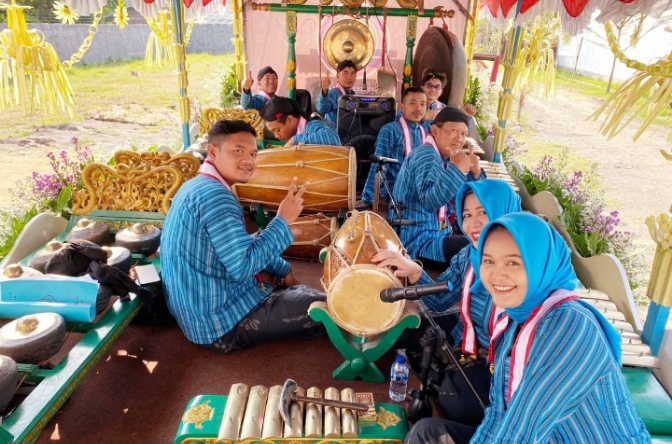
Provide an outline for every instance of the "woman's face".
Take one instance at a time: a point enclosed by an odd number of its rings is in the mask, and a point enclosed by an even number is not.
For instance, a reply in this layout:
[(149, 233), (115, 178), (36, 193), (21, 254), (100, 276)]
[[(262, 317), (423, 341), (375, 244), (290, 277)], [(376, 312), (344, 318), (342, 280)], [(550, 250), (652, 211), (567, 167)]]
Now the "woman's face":
[(433, 78), (427, 81), (422, 87), (427, 97), (428, 105), (436, 101), (441, 94), (443, 90), (441, 79)]
[(515, 241), (509, 232), (503, 229), (497, 229), (488, 235), (483, 248), (483, 253), (480, 271), (481, 280), (492, 297), (495, 305), (501, 308), (514, 308), (520, 306), (523, 302), (527, 293), (528, 283), (527, 275), (520, 251)]
[(475, 249), (477, 248), (481, 231), (485, 225), (489, 222), (489, 218), (476, 195), (472, 193), (467, 196), (464, 200), (462, 215), (462, 225), (461, 229), (471, 242)]

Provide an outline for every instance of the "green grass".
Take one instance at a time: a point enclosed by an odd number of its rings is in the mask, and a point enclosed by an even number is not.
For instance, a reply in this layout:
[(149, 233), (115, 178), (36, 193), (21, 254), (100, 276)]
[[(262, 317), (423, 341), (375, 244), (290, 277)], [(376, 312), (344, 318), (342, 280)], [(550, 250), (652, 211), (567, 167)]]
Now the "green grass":
[[(144, 60), (136, 59), (127, 61), (113, 61), (95, 65), (75, 65), (67, 74), (74, 93), (74, 117), (72, 118), (66, 113), (48, 114), (41, 110), (32, 115), (25, 115), (18, 109), (4, 110), (0, 115), (0, 139), (25, 137), (35, 128), (79, 121), (90, 117), (98, 112), (110, 109), (112, 105), (125, 106), (133, 104), (140, 105), (148, 109), (169, 109), (179, 120), (178, 101), (178, 79), (175, 65), (146, 67)], [(234, 55), (187, 54), (187, 67), (189, 82), (188, 91), (189, 97), (199, 99), (202, 103), (210, 101), (210, 93), (206, 88), (205, 81), (212, 76), (212, 70), (223, 64), (227, 65), (234, 61)]]
[[(576, 74), (575, 73), (573, 81), (571, 72), (563, 70), (557, 70), (555, 81), (557, 86), (570, 89), (585, 96), (593, 97), (598, 99), (605, 100), (613, 94), (622, 84), (613, 81), (610, 93), (606, 93), (607, 81), (586, 77)], [(668, 127), (672, 127), (672, 112), (671, 108), (667, 108), (654, 120), (653, 125), (660, 125)], [(646, 110), (643, 110), (636, 116), (643, 120), (646, 116)], [(647, 102), (641, 98), (637, 103), (637, 108), (642, 106)]]

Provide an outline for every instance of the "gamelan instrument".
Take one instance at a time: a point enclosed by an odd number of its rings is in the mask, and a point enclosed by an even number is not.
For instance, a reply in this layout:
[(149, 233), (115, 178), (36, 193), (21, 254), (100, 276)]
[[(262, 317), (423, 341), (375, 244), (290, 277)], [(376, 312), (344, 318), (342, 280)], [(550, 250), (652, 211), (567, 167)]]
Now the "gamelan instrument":
[(450, 106), (458, 107), (465, 93), (467, 86), (467, 59), (465, 50), (460, 39), (454, 34), (440, 27), (430, 26), (422, 35), (417, 44), (413, 61), (412, 84), (421, 86), (423, 78), (429, 72), (445, 74), (448, 82), (437, 100)]
[(100, 221), (93, 221), (85, 218), (79, 220), (77, 223), (68, 234), (66, 238), (66, 242), (82, 239), (83, 240), (87, 240), (101, 246), (110, 243), (110, 230), (109, 226)]
[(4, 410), (6, 406), (10, 403), (16, 390), (19, 378), (18, 368), (16, 363), (14, 360), (7, 356), (0, 355), (0, 411)]
[[(321, 443), (327, 440), (335, 440), (339, 443), (402, 443), (408, 430), (405, 412), (400, 405), (388, 404), (375, 404), (377, 416), (376, 422), (367, 422), (359, 420), (357, 413), (351, 409), (325, 406), (309, 402), (292, 402), (289, 407), (290, 420), (286, 423), (282, 419), (279, 406), (282, 401), (283, 386), (276, 385), (269, 388), (261, 385), (250, 387), (245, 384), (239, 383), (232, 385), (228, 396), (218, 395), (204, 395), (193, 398), (186, 407), (175, 438), (175, 444), (215, 443), (226, 444), (259, 442), (270, 443)], [(328, 400), (354, 402), (355, 390), (348, 388), (341, 390), (331, 387), (323, 390), (313, 386), (307, 390), (296, 388), (296, 392), (311, 398), (323, 398)]]
[(321, 283), (327, 295), (327, 303), (328, 309), (335, 323), (345, 330), (358, 336), (369, 336), (382, 333), (398, 322), (404, 309), (404, 302), (385, 303), (380, 300), (380, 292), (390, 287), (401, 287), (402, 283), (388, 268), (380, 267), (370, 259), (381, 250), (388, 250), (407, 255), (396, 233), (380, 215), (370, 211), (359, 212), (355, 210), (341, 227), (333, 242), (325, 251), (323, 276)]
[(0, 329), (0, 355), (8, 356), (17, 362), (28, 364), (37, 364), (48, 359), (60, 350), (65, 341), (66, 333), (66, 324), (63, 317), (55, 313), (38, 313), (31, 315), (27, 315), (9, 322)]
[(319, 145), (299, 145), (294, 147), (262, 150), (258, 153), (256, 170), (250, 179), (246, 184), (236, 184), (233, 188), (240, 202), (244, 204), (259, 203), (270, 209), (276, 209), (286, 196), (293, 177), (297, 177), (297, 186), (303, 185), (306, 181), (310, 182), (310, 186), (303, 196), (304, 213), (335, 213), (342, 209), (354, 209), (356, 194), (356, 155), (353, 149), (346, 147)]
[(327, 217), (320, 213), (316, 215), (301, 216), (294, 222), (288, 225), (294, 237), (294, 242), (284, 251), (283, 256), (301, 259), (318, 260), (322, 249), (329, 246), (335, 238), (339, 228), (337, 219), (333, 217)]
[(115, 236), (115, 245), (121, 247), (128, 249), (132, 253), (148, 256), (155, 254), (159, 247), (160, 243), (161, 230), (152, 224), (146, 223), (134, 223), (129, 227), (118, 231)]
[(497, 179), (502, 180), (506, 182), (513, 187), (513, 189), (517, 192), (521, 191), (519, 188), (511, 176), (511, 175), (504, 164), (495, 162), (490, 162), (481, 160), (479, 163), (481, 167), (481, 170), (485, 172), (488, 179)]
[(357, 71), (362, 70), (371, 60), (374, 54), (374, 38), (365, 21), (360, 21), (352, 19), (345, 19), (337, 22), (332, 25), (327, 32), (324, 38), (324, 55), (328, 64), (335, 70), (340, 61), (349, 60), (355, 64)]

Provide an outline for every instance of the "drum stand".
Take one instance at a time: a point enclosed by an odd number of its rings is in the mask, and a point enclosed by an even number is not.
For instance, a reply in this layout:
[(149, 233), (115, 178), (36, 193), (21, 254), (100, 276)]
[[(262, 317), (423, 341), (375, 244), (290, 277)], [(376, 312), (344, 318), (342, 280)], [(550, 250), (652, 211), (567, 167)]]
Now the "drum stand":
[(376, 367), (375, 362), (392, 348), (406, 328), (417, 328), (420, 323), (420, 318), (415, 310), (404, 312), (399, 322), (375, 340), (365, 336), (352, 335), (339, 327), (332, 318), (327, 309), (327, 304), (323, 302), (313, 302), (308, 311), (310, 316), (314, 321), (322, 322), (332, 343), (346, 360), (331, 374), (334, 379), (347, 380), (353, 380), (360, 377), (363, 381), (381, 383), (386, 381), (386, 376)]
[(432, 417), (432, 407), (428, 397), (429, 385), (429, 372), (433, 355), (437, 346), (440, 346), (442, 352), (446, 354), (457, 368), (461, 375), (467, 383), (482, 409), (485, 409), (486, 405), (480, 397), (473, 384), (466, 374), (463, 368), (449, 343), (447, 341), (445, 333), (428, 312), (428, 310), (422, 300), (418, 300), (417, 307), (418, 311), (430, 324), (420, 342), (423, 347), (422, 361), (421, 390), (412, 390), (410, 396), (413, 398), (408, 407), (407, 413), (409, 420), (414, 423), (423, 418)]

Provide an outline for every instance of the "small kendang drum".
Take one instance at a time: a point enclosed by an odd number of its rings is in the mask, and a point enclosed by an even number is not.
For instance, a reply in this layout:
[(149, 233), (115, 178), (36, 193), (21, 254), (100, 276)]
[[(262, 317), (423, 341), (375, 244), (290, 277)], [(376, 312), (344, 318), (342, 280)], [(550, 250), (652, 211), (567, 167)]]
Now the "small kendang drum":
[(289, 257), (301, 259), (318, 260), (321, 250), (331, 244), (335, 238), (338, 231), (338, 222), (336, 218), (332, 217), (327, 217), (322, 214), (312, 215), (299, 217), (296, 221), (288, 225), (294, 237), (294, 242), (285, 251), (283, 255)]
[(246, 184), (237, 184), (233, 187), (239, 201), (244, 204), (260, 203), (266, 207), (275, 210), (286, 196), (293, 177), (297, 177), (297, 187), (302, 185), (307, 181), (311, 183), (303, 196), (304, 213), (335, 213), (342, 209), (354, 209), (356, 194), (355, 182), (356, 178), (356, 155), (353, 149), (346, 147), (319, 145), (299, 145), (294, 147), (262, 150), (258, 154), (256, 171)]
[(389, 303), (381, 302), (380, 292), (385, 289), (402, 286), (402, 281), (395, 277), (391, 270), (374, 264), (371, 258), (381, 250), (388, 250), (407, 255), (396, 233), (382, 217), (371, 211), (353, 211), (348, 219), (342, 226), (333, 242), (324, 252), (324, 267), (322, 284), (327, 296), (327, 308), (335, 323), (345, 330), (357, 336), (371, 336), (384, 333), (400, 321), (404, 308), (404, 301)]

